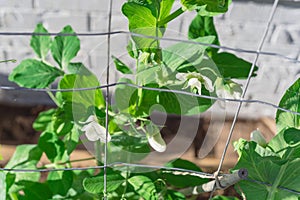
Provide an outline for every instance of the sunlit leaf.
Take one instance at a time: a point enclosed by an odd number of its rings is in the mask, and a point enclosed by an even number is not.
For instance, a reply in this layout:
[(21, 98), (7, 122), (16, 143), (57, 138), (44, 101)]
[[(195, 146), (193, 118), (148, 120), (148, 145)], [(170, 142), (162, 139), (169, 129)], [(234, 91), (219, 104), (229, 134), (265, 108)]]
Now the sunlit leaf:
[[(176, 187), (182, 188), (187, 187), (197, 186), (205, 183), (209, 181), (208, 179), (204, 179), (188, 173), (184, 173), (168, 171), (162, 171), (162, 177), (170, 184)], [(198, 166), (191, 162), (186, 160), (181, 159), (178, 159), (171, 161), (166, 164), (167, 167), (179, 168), (196, 171), (201, 172), (201, 170)]]
[[(17, 146), (15, 151), (13, 155), (10, 160), (5, 167), (6, 168), (17, 169), (35, 169), (37, 168), (37, 164), (42, 156), (42, 152), (40, 148), (36, 145), (21, 145)], [(18, 183), (25, 180), (27, 181), (31, 181), (35, 182), (39, 181), (40, 177), (40, 173), (38, 172), (24, 172), (20, 173), (14, 172), (12, 172), (8, 175), (7, 173), (7, 181), (6, 179), (7, 188), (9, 188), (9, 193), (13, 192), (17, 192), (25, 186), (19, 185), (18, 184)]]
[(146, 200), (156, 200), (158, 197), (158, 195), (154, 184), (152, 180), (149, 178), (145, 176), (140, 175), (134, 176), (127, 180), (133, 186), (135, 191)]
[[(300, 84), (300, 77), (293, 85), (289, 87), (287, 91), (286, 91), (279, 104), (279, 108), (280, 107), (296, 112), (300, 112)], [(276, 117), (276, 121), (278, 132), (287, 127), (296, 128), (296, 129), (300, 129), (300, 116), (292, 113), (279, 110), (277, 110)]]
[[(220, 72), (224, 78), (231, 78), (246, 79), (249, 75), (252, 64), (249, 62), (236, 56), (233, 54), (225, 52), (220, 53), (214, 54), (212, 58), (218, 68)], [(258, 66), (255, 66), (254, 69), (252, 76), (256, 76), (256, 71), (258, 70)]]
[[(47, 55), (50, 49), (52, 40), (51, 39), (50, 35), (33, 35), (31, 39), (30, 44), (33, 49), (40, 59), (45, 60), (45, 58)], [(34, 33), (48, 33), (47, 29), (41, 24), (37, 24), (36, 29), (35, 27)]]
[[(103, 173), (97, 176), (86, 178), (84, 179), (83, 184), (84, 189), (89, 192), (95, 194), (99, 194), (103, 193), (104, 189), (104, 178)], [(125, 180), (124, 179), (119, 173), (115, 172), (116, 173), (108, 172), (107, 177), (107, 192), (111, 192), (116, 190)]]
[[(57, 62), (62, 69), (65, 69), (73, 58), (76, 56), (80, 48), (80, 41), (78, 37), (74, 35), (75, 36), (65, 35), (60, 35), (56, 36), (52, 45), (51, 50), (54, 60)], [(71, 26), (67, 25), (69, 26), (64, 27), (62, 31), (59, 33), (64, 34), (75, 34)]]
[[(248, 200), (254, 198), (258, 200), (273, 199), (298, 199), (299, 194), (292, 192), (295, 191), (299, 191), (300, 185), (299, 179), (300, 177), (300, 172), (299, 167), (300, 161), (299, 157), (295, 158), (295, 153), (300, 154), (294, 151), (299, 151), (299, 148), (295, 149), (290, 149), (286, 151), (281, 156), (273, 151), (276, 147), (275, 144), (279, 144), (271, 141), (268, 147), (264, 148), (254, 142), (248, 142), (241, 139), (235, 146), (238, 146), (240, 157), (238, 162), (234, 169), (246, 168), (248, 171), (248, 178), (253, 181), (244, 180), (239, 182), (239, 186)], [(269, 183), (267, 184), (260, 184), (262, 183)]]
[[(214, 36), (215, 38), (215, 39), (212, 44), (219, 45), (218, 35), (215, 28), (214, 21), (212, 17), (203, 16), (199, 15), (196, 15), (196, 16), (191, 23), (189, 27), (189, 31), (188, 33), (189, 39), (195, 39), (201, 37), (210, 36)], [(218, 52), (218, 49), (209, 47), (207, 48), (207, 52), (213, 52), (208, 54), (214, 54)]]
[(199, 14), (207, 16), (213, 16), (222, 13), (227, 12), (229, 4), (231, 3), (231, 0), (219, 0), (215, 1), (209, 0), (181, 0), (182, 5), (186, 8), (184, 9), (193, 10), (198, 10), (199, 12)]
[(130, 68), (119, 59), (113, 56), (114, 57), (112, 57), (116, 67), (118, 71), (124, 74), (133, 74)]
[(26, 59), (21, 62), (13, 71), (9, 76), (9, 80), (15, 82), (19, 85), (23, 87), (34, 88), (44, 88), (48, 86), (53, 82), (54, 82), (56, 78), (63, 75), (64, 73), (60, 70), (41, 61), (40, 61), (33, 59)]
[(40, 131), (51, 130), (52, 126), (52, 120), (53, 116), (56, 111), (56, 109), (49, 109), (49, 110), (41, 112), (40, 112), (38, 116), (35, 120), (33, 124), (33, 128), (38, 131)]

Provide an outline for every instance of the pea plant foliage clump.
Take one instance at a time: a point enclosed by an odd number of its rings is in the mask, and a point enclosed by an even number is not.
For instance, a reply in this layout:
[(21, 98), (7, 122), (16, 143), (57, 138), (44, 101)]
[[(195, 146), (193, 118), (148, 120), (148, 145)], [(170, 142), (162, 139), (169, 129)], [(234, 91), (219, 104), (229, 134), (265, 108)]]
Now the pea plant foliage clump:
[[(33, 125), (34, 129), (42, 133), (36, 145), (19, 145), (5, 168), (16, 169), (53, 169), (42, 178), (41, 172), (0, 171), (0, 199), (18, 200), (35, 199), (143, 199), (147, 200), (158, 199), (195, 199), (194, 195), (182, 193), (182, 189), (199, 186), (211, 180), (190, 174), (161, 169), (152, 171), (142, 170), (137, 174), (138, 169), (131, 166), (109, 167), (105, 169), (71, 170), (74, 161), (69, 157), (79, 144), (93, 144), (94, 159), (99, 166), (104, 166), (105, 151), (109, 162), (137, 163), (147, 157), (152, 152), (165, 152), (169, 146), (160, 133), (160, 127), (150, 120), (150, 115), (154, 110), (179, 115), (196, 115), (204, 112), (217, 102), (198, 95), (202, 95), (214, 97), (240, 99), (243, 88), (234, 79), (247, 79), (252, 64), (234, 55), (209, 46), (210, 44), (221, 45), (214, 25), (213, 17), (226, 12), (231, 1), (227, 0), (214, 1), (208, 0), (181, 0), (181, 7), (174, 10), (174, 0), (129, 0), (122, 5), (122, 13), (128, 20), (131, 35), (127, 48), (128, 54), (135, 62), (134, 68), (128, 66), (125, 61), (115, 56), (111, 56), (117, 71), (122, 75), (114, 91), (114, 104), (106, 102), (97, 76), (81, 62), (72, 62), (80, 49), (80, 41), (71, 26), (65, 26), (57, 36), (51, 38), (43, 24), (37, 24), (35, 31), (31, 39), (30, 44), (37, 57), (22, 60), (8, 78), (22, 87), (47, 89), (57, 87), (57, 92), (47, 92), (57, 107), (40, 113)], [(298, 199), (300, 184), (299, 156), (300, 150), (300, 119), (299, 115), (277, 110), (276, 118), (278, 133), (268, 144), (258, 131), (252, 132), (251, 141), (241, 139), (234, 144), (240, 159), (231, 172), (245, 167), (248, 171), (248, 179), (238, 182), (236, 190), (248, 199)], [(169, 21), (178, 20), (183, 12), (195, 12), (195, 18), (191, 21), (188, 32), (188, 42), (178, 42), (166, 47), (162, 47), (160, 38), (164, 37)], [(300, 113), (299, 98), (300, 78), (286, 92), (278, 106)], [(166, 162), (165, 166), (201, 172), (200, 168), (189, 161), (178, 159)], [(39, 164), (42, 155), (46, 156), (50, 164), (43, 165)], [(170, 91), (170, 90), (186, 91), (199, 97)], [(213, 199), (239, 199), (235, 197), (217, 196)], [(251, 76), (256, 76), (257, 66)], [(103, 144), (107, 142), (107, 150)], [(53, 84), (57, 80), (57, 86)]]

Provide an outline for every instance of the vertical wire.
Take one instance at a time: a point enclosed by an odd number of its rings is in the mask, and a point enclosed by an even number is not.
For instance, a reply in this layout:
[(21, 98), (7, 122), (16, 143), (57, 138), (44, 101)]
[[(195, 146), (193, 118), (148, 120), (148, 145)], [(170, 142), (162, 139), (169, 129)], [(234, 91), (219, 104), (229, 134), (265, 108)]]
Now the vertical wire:
[[(242, 99), (244, 98), (249, 86), (251, 78), (255, 68), (257, 62), (261, 51), (265, 42), (266, 38), (270, 28), (271, 23), (274, 17), (275, 12), (278, 5), (279, 0), (275, 0), (272, 7), (268, 21), (261, 40), (259, 44), (257, 52), (254, 60), (251, 66), (250, 73), (249, 71), (248, 77), (246, 82), (245, 87), (241, 96), (241, 100)], [(221, 157), (217, 170), (215, 173), (215, 176), (218, 177), (224, 161), (233, 133), (233, 131), (235, 127), (243, 102), (239, 102), (238, 107), (235, 113), (233, 121), (228, 135), (227, 140), (225, 144), (224, 150)], [(216, 189), (216, 185), (215, 183), (213, 190), (210, 195), (210, 198), (212, 198), (213, 194)]]
[[(103, 199), (106, 200), (107, 198), (107, 153), (108, 149), (107, 142), (108, 134), (109, 117), (108, 113), (109, 109), (109, 96), (110, 92), (109, 87), (106, 87), (106, 93), (105, 97), (106, 107), (106, 113), (105, 117), (106, 117), (105, 121), (106, 133), (104, 151), (104, 192), (103, 190), (104, 195)], [(106, 80), (106, 84), (109, 85), (110, 69), (110, 55), (111, 51), (110, 47), (111, 43), (111, 34), (108, 34), (107, 37), (107, 65)], [(109, 0), (109, 4), (108, 23), (108, 33), (111, 33), (112, 12), (112, 4), (113, 0)]]

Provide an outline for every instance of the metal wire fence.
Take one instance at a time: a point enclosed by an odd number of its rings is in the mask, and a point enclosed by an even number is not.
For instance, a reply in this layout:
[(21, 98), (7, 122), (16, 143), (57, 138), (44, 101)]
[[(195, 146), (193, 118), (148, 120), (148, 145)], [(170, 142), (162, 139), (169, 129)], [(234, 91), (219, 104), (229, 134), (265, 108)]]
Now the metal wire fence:
[[(268, 33), (275, 13), (278, 6), (279, 0), (274, 1), (269, 17), (266, 23), (264, 32), (262, 33), (261, 40), (256, 51), (252, 50), (228, 47), (229, 46), (223, 46), (173, 38), (162, 38), (143, 35), (126, 31), (111, 31), (112, 17), (112, 10), (113, 0), (110, 0), (110, 8), (108, 14), (108, 22), (107, 32), (93, 33), (77, 33), (73, 34), (51, 33), (12, 32), (0, 32), (0, 36), (31, 36), (35, 35), (68, 36), (99, 37), (107, 37), (107, 57), (110, 58), (111, 56), (110, 48), (111, 36), (123, 34), (131, 36), (137, 36), (147, 38), (151, 38), (159, 40), (182, 42), (212, 47), (224, 50), (255, 55), (242, 95), (240, 99), (230, 99), (197, 94), (178, 90), (161, 89), (141, 86), (124, 82), (112, 83), (110, 81), (110, 71), (109, 67), (110, 63), (110, 59), (107, 59), (106, 78), (106, 85), (102, 85), (97, 87), (69, 89), (46, 89), (28, 88), (5, 86), (0, 86), (0, 90), (7, 90), (18, 91), (22, 90), (26, 91), (43, 92), (72, 92), (89, 90), (104, 89), (106, 90), (106, 127), (108, 127), (108, 110), (110, 89), (119, 85), (124, 85), (135, 88), (140, 88), (148, 90), (167, 92), (186, 95), (218, 101), (230, 102), (234, 102), (238, 104), (231, 126), (230, 130), (227, 135), (227, 140), (217, 169), (215, 173), (208, 173), (178, 168), (161, 166), (137, 164), (120, 162), (108, 163), (107, 160), (107, 142), (105, 143), (104, 160), (104, 165), (102, 166), (71, 168), (52, 168), (30, 169), (20, 169), (0, 168), (0, 171), (15, 172), (19, 173), (28, 172), (41, 172), (64, 171), (75, 170), (104, 169), (104, 194), (106, 194), (107, 181), (106, 174), (106, 169), (110, 167), (114, 168), (127, 166), (144, 168), (157, 169), (168, 171), (174, 171), (187, 173), (204, 178), (208, 178), (215, 181), (210, 197), (213, 196), (215, 189), (217, 189), (219, 178), (224, 175), (221, 173), (222, 167), (227, 151), (241, 108), (244, 103), (264, 105), (300, 116), (300, 113), (280, 107), (272, 103), (260, 100), (250, 99), (245, 99), (245, 96), (250, 85), (251, 77), (259, 57), (261, 55), (277, 57), (294, 63), (300, 63), (298, 59), (294, 58), (275, 52), (262, 51)], [(250, 182), (254, 182), (259, 184), (271, 186), (269, 183), (265, 183), (260, 181), (251, 179), (246, 176), (242, 178)], [(278, 189), (285, 190), (295, 194), (300, 195), (300, 192), (279, 186)], [(108, 131), (106, 131), (106, 139), (108, 135)]]

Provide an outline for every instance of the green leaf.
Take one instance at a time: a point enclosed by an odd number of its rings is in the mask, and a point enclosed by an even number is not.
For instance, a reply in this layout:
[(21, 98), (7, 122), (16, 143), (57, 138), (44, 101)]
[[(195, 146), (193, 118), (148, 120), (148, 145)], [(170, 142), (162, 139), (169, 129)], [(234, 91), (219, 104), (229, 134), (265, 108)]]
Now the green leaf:
[(68, 102), (67, 102), (63, 104), (61, 108), (56, 109), (56, 111), (53, 115), (53, 119), (52, 117), (53, 123), (53, 130), (58, 136), (62, 136), (67, 134), (70, 133), (73, 128), (74, 123), (73, 122), (73, 113), (69, 111), (72, 111), (72, 104)]
[(133, 74), (133, 73), (130, 68), (126, 65), (120, 60), (117, 58), (113, 56), (114, 57), (112, 57), (116, 67), (118, 71), (124, 74)]
[[(117, 85), (115, 92), (115, 98), (114, 98), (116, 102), (116, 108), (121, 111), (126, 113), (130, 113), (132, 112), (130, 111), (135, 109), (136, 100), (137, 96), (137, 89), (126, 85), (120, 84), (121, 85)], [(133, 84), (133, 82), (129, 79), (125, 78), (121, 78), (117, 81), (120, 83), (121, 82)]]
[(77, 146), (79, 142), (79, 134), (77, 130), (78, 129), (72, 129), (72, 131), (64, 137), (64, 141), (68, 155), (69, 155), (74, 151)]
[(44, 183), (33, 182), (29, 181), (23, 181), (19, 184), (22, 184), (24, 187), (23, 191), (25, 195), (24, 194), (24, 199), (27, 200), (33, 199), (38, 200), (51, 199), (52, 195), (53, 195), (51, 191), (49, 189), (48, 185)]
[(286, 130), (285, 131), (283, 136), (286, 143), (291, 146), (296, 146), (300, 144), (300, 130), (298, 129), (292, 128), (290, 128)]
[(42, 153), (41, 149), (36, 146), (38, 145), (18, 145), (13, 155), (8, 163), (7, 162), (6, 168), (18, 168), (24, 169), (29, 168), (36, 165), (39, 160), (40, 160)]
[[(289, 87), (287, 91), (286, 91), (279, 104), (279, 108), (280, 107), (296, 112), (300, 113), (300, 77), (293, 85)], [(277, 110), (276, 117), (276, 121), (278, 132), (279, 132), (287, 127), (292, 127), (298, 129), (300, 129), (300, 116), (288, 112), (280, 111), (282, 110)]]
[(67, 68), (70, 74), (76, 74), (85, 75), (87, 76), (92, 75), (92, 72), (84, 66), (84, 64), (80, 62), (75, 62), (77, 63), (69, 63), (68, 67)]
[[(76, 36), (71, 36), (60, 35), (56, 36), (52, 45), (51, 51), (54, 59), (59, 65), (62, 69), (64, 69), (68, 66), (70, 62), (77, 54), (80, 48), (80, 41), (78, 37)], [(64, 34), (75, 34), (71, 26), (67, 25), (69, 26), (64, 27), (62, 31), (59, 33)]]
[(135, 192), (145, 199), (146, 200), (154, 200), (158, 199), (158, 195), (154, 184), (152, 180), (149, 178), (145, 176), (139, 175), (135, 176), (134, 176), (128, 179), (128, 181), (134, 188)]
[(126, 133), (121, 133), (123, 134), (115, 134), (112, 136), (111, 143), (112, 143), (117, 146), (120, 147), (125, 150), (131, 152), (142, 153), (146, 153), (150, 152), (150, 150), (147, 144), (148, 144), (148, 141), (140, 137), (137, 137), (131, 136)]
[(46, 111), (44, 111), (39, 113), (38, 117), (36, 119), (33, 124), (33, 128), (38, 131), (43, 131), (47, 130), (51, 131), (51, 126), (53, 115), (56, 111), (56, 109), (50, 109)]
[[(180, 42), (174, 45), (170, 46), (163, 50), (162, 55), (163, 53), (163, 60), (166, 66), (172, 70), (173, 71), (185, 64), (192, 65), (197, 65), (202, 62), (203, 57), (207, 48), (207, 46), (205, 46), (197, 44)], [(191, 41), (203, 43), (210, 44), (215, 40), (215, 36), (209, 36), (205, 37), (200, 37)]]
[(44, 62), (33, 59), (26, 59), (21, 62), (12, 72), (9, 76), (9, 80), (15, 82), (19, 85), (23, 87), (34, 88), (44, 88), (48, 86), (53, 82), (54, 82), (56, 78), (63, 75), (64, 73), (60, 70), (52, 66), (45, 64)]
[[(42, 155), (42, 152), (40, 148), (36, 145), (18, 145), (13, 155), (10, 160), (5, 167), (6, 168), (17, 169), (34, 169), (38, 168), (36, 166), (40, 159)], [(7, 186), (9, 189), (8, 193), (11, 193), (16, 192), (23, 188), (23, 186), (22, 185), (18, 185), (19, 182), (24, 180), (36, 182), (39, 181), (40, 177), (40, 173), (36, 172), (24, 172), (20, 173), (14, 172), (12, 172), (8, 175), (7, 173)]]
[[(201, 37), (210, 36), (214, 36), (215, 38), (215, 39), (212, 44), (220, 45), (219, 44), (218, 35), (215, 28), (214, 22), (212, 17), (208, 17), (199, 15), (196, 15), (196, 16), (191, 23), (189, 27), (189, 31), (188, 33), (189, 39), (195, 39)], [(212, 51), (212, 54), (214, 54), (218, 52), (218, 49), (212, 48), (209, 47), (207, 50), (208, 52)]]
[(42, 183), (30, 181), (21, 181), (19, 184), (23, 186), (24, 188), (23, 190), (24, 196), (22, 195), (20, 199), (36, 199), (38, 200), (51, 199), (52, 195), (53, 195), (48, 186), (46, 183)]
[(83, 188), (83, 183), (84, 179), (92, 176), (94, 172), (94, 170), (89, 170), (85, 171), (73, 171), (74, 175), (72, 186), (73, 189), (77, 191), (77, 194), (80, 194), (85, 193), (84, 186)]
[(49, 173), (47, 178), (47, 182), (51, 191), (54, 193), (52, 194), (59, 194), (63, 196), (65, 196), (68, 192), (72, 185), (73, 181), (73, 172), (71, 171), (53, 171)]
[[(247, 142), (241, 139), (238, 143), (240, 157), (238, 162), (234, 169), (246, 168), (248, 171), (248, 179), (255, 181), (244, 180), (239, 182), (239, 186), (245, 195), (247, 199), (252, 199), (254, 198), (258, 200), (273, 199), (298, 199), (299, 195), (291, 191), (299, 191), (300, 186), (300, 182), (298, 181), (300, 177), (300, 169), (299, 171), (300, 158), (294, 158), (294, 151), (299, 151), (299, 149), (291, 149), (287, 151), (282, 157), (277, 156), (274, 152), (270, 151), (269, 148), (264, 148), (254, 142)], [(262, 184), (258, 182), (269, 183), (267, 184)]]
[(74, 117), (77, 119), (81, 116), (83, 115), (78, 112), (80, 111), (81, 113), (82, 109), (81, 107), (80, 109), (80, 105), (84, 107), (86, 111), (88, 107), (97, 107), (98, 109), (106, 107), (105, 106), (105, 102), (101, 89), (97, 89), (98, 86), (99, 88), (99, 82), (96, 76), (92, 74), (87, 76), (87, 75), (70, 74), (64, 76), (59, 83), (58, 89), (71, 89), (96, 88), (92, 90), (85, 90), (73, 92), (58, 92), (57, 94), (57, 98), (62, 102), (72, 102), (73, 106), (72, 109), (73, 115), (73, 119)]
[(218, 14), (227, 12), (228, 8), (229, 5), (231, 1), (229, 0), (220, 0), (216, 1), (212, 0), (181, 0), (182, 5), (186, 8), (184, 9), (192, 10), (196, 10), (196, 9), (201, 11), (200, 14), (203, 15), (209, 16), (213, 16)]
[[(104, 178), (103, 174), (100, 174), (100, 175), (93, 177), (85, 178), (83, 182), (84, 189), (89, 192), (94, 194), (98, 194), (103, 193), (104, 187), (103, 182), (104, 184)], [(107, 192), (112, 192), (114, 191), (125, 181), (123, 177), (118, 173), (117, 172), (113, 173), (113, 171), (110, 171), (107, 175)]]
[[(45, 60), (46, 57), (50, 49), (52, 40), (51, 39), (50, 35), (33, 35), (31, 39), (30, 44), (33, 49), (40, 59)], [(36, 29), (35, 27), (34, 33), (48, 33), (48, 32), (45, 27), (41, 24), (37, 24)]]
[[(162, 37), (163, 33), (163, 30), (156, 27), (157, 19), (157, 17), (153, 15), (153, 14), (150, 8), (133, 2), (128, 2), (123, 5), (122, 10), (123, 14), (128, 18), (129, 22), (129, 30), (137, 34), (140, 34), (148, 36), (157, 37)], [(132, 36), (133, 41), (135, 42), (136, 48), (141, 50), (144, 51), (151, 52), (155, 51), (159, 48), (158, 41), (154, 39), (150, 38), (145, 38), (137, 36)]]
[[(162, 177), (165, 181), (174, 186), (180, 188), (196, 186), (201, 185), (209, 181), (209, 179), (205, 179), (198, 177), (194, 175), (182, 173), (172, 173), (172, 171), (162, 171)], [(167, 167), (179, 168), (202, 172), (201, 171), (201, 170), (198, 166), (193, 163), (189, 161), (180, 159), (176, 159), (176, 160), (171, 161), (166, 164)]]
[(2, 171), (0, 171), (0, 200), (5, 200), (6, 198), (6, 190), (7, 192), (6, 185), (6, 174)]
[[(129, 30), (134, 33), (148, 36), (153, 37), (162, 37), (166, 28), (166, 24), (161, 24), (159, 25), (158, 21), (165, 19), (170, 13), (174, 0), (160, 0), (162, 1), (155, 0), (151, 1), (143, 0), (141, 1), (137, 0), (133, 0), (123, 5), (122, 10), (123, 14), (128, 18), (129, 22)], [(140, 50), (144, 52), (151, 52), (157, 54), (153, 57), (159, 57), (160, 51), (159, 45), (159, 41), (155, 39), (136, 36), (132, 36), (132, 38), (135, 43), (136, 49)], [(159, 60), (159, 58), (154, 58), (154, 60)]]
[[(300, 157), (300, 151), (299, 138), (300, 130), (293, 128), (287, 128), (278, 133), (269, 143), (267, 147), (271, 149), (273, 152), (277, 153), (280, 157), (284, 158), (288, 153), (291, 158), (296, 157), (294, 158)], [(292, 154), (289, 153), (292, 151)]]
[[(215, 63), (217, 66), (220, 72), (224, 78), (236, 78), (245, 79), (247, 78), (251, 68), (252, 64), (230, 53), (222, 52), (223, 53), (214, 54), (212, 58)], [(255, 67), (252, 76), (256, 76), (255, 72), (259, 69), (256, 65)]]
[(40, 137), (38, 143), (39, 148), (43, 150), (45, 153), (47, 157), (52, 163), (60, 161), (61, 162), (65, 161), (66, 157), (66, 153), (64, 143), (58, 137), (55, 133), (49, 132), (45, 131), (47, 132), (43, 132)]

